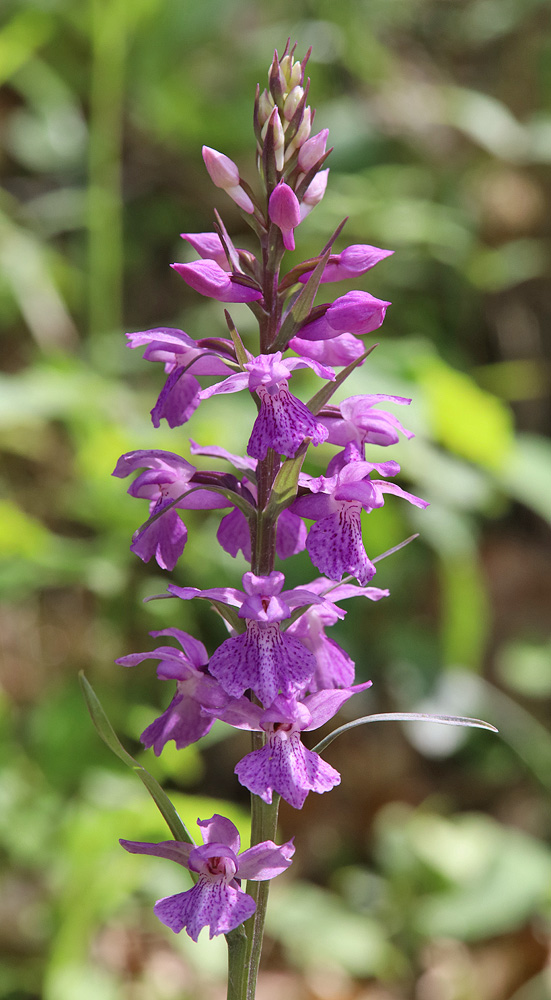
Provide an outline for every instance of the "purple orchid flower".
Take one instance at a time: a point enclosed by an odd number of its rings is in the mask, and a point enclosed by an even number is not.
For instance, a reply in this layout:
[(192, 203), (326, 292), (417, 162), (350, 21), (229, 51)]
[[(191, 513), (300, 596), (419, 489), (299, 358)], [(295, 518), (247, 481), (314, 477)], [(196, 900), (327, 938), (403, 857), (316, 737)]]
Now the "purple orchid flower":
[(209, 672), (216, 677), (226, 692), (233, 697), (239, 697), (250, 688), (265, 705), (272, 703), (280, 691), (289, 696), (295, 690), (303, 690), (317, 667), (314, 657), (299, 640), (280, 630), (279, 623), (290, 617), (293, 608), (313, 604), (322, 604), (324, 599), (305, 589), (282, 591), (284, 575), (274, 570), (267, 576), (257, 576), (249, 571), (242, 576), (244, 592), (231, 588), (213, 588), (202, 591), (196, 588), (183, 588), (170, 584), (167, 590), (175, 596), (187, 600), (199, 597), (213, 600), (238, 608), (238, 617), (246, 620), (246, 631), (239, 635), (228, 638), (216, 649), (209, 662)]
[[(395, 251), (383, 249), (369, 245), (357, 244), (349, 246), (339, 254), (332, 254), (329, 258), (321, 279), (321, 283), (350, 279), (355, 279), (365, 273), (382, 260), (393, 254)], [(298, 280), (302, 283), (306, 283), (315, 266), (315, 263), (311, 270), (303, 273)]]
[(197, 820), (205, 843), (199, 846), (173, 840), (154, 844), (120, 840), (121, 845), (130, 853), (150, 855), (169, 859), (198, 874), (199, 879), (192, 889), (161, 899), (155, 904), (154, 911), (161, 922), (178, 934), (183, 928), (195, 942), (202, 928), (209, 927), (209, 937), (230, 932), (253, 914), (256, 907), (254, 900), (241, 887), (241, 879), (261, 881), (273, 878), (288, 868), (295, 848), (291, 840), (279, 847), (273, 841), (264, 841), (239, 854), (240, 838), (236, 827), (230, 820), (215, 813), (209, 820)]
[(394, 414), (377, 408), (376, 403), (386, 401), (409, 406), (411, 399), (384, 394), (354, 395), (344, 400), (337, 406), (327, 405), (318, 416), (320, 420), (328, 429), (328, 441), (334, 444), (344, 445), (344, 450), (333, 458), (329, 464), (327, 474), (331, 476), (340, 471), (349, 462), (365, 459), (365, 444), (374, 444), (386, 447), (399, 441), (399, 431), (411, 440), (415, 435), (404, 427)]
[(187, 538), (187, 529), (175, 509), (217, 509), (229, 506), (229, 502), (216, 493), (206, 490), (197, 490), (188, 497), (181, 495), (192, 488), (191, 479), (196, 472), (196, 468), (179, 455), (159, 450), (139, 450), (123, 454), (120, 458), (112, 474), (122, 479), (141, 468), (147, 470), (138, 475), (127, 491), (130, 495), (150, 500), (149, 516), (162, 515), (135, 531), (130, 549), (146, 563), (154, 556), (162, 569), (172, 570), (183, 552)]
[[(200, 402), (199, 392), (201, 387), (195, 375), (225, 375), (229, 369), (224, 361), (232, 361), (235, 356), (232, 342), (227, 340), (194, 340), (182, 330), (162, 327), (126, 335), (131, 349), (147, 345), (143, 356), (146, 360), (163, 362), (168, 377), (155, 406), (151, 411), (151, 418), (154, 426), (159, 427), (161, 418), (165, 418), (171, 428), (180, 426), (188, 421)], [(187, 372), (192, 367), (193, 373)]]
[(317, 729), (331, 719), (351, 696), (370, 687), (371, 681), (353, 687), (319, 691), (298, 701), (293, 697), (278, 696), (268, 708), (264, 709), (244, 698), (234, 700), (219, 714), (219, 718), (237, 728), (266, 732), (267, 740), (265, 746), (247, 755), (237, 764), (235, 771), (240, 783), (267, 802), (271, 804), (273, 792), (279, 794), (295, 808), (301, 809), (310, 790), (321, 794), (340, 783), (340, 774), (317, 754), (307, 749), (301, 742), (300, 733)]
[(259, 459), (265, 458), (269, 448), (291, 458), (307, 437), (316, 446), (326, 439), (327, 431), (300, 400), (289, 392), (287, 384), (293, 370), (306, 367), (312, 368), (319, 377), (334, 380), (335, 376), (333, 371), (315, 361), (304, 358), (291, 358), (283, 359), (281, 351), (270, 354), (260, 355), (245, 364), (244, 371), (233, 374), (224, 380), (201, 391), (199, 399), (205, 399), (215, 394), (236, 392), (248, 388), (251, 392), (255, 392), (260, 400), (260, 410), (248, 442), (247, 454)]
[(387, 301), (378, 299), (366, 292), (356, 290), (349, 292), (338, 298), (331, 304), (321, 306), (314, 309), (313, 318), (300, 328), (298, 335), (301, 340), (322, 340), (329, 339), (344, 333), (349, 333), (360, 336), (370, 333), (379, 328), (383, 323), (387, 308), (391, 303)]
[(383, 475), (394, 475), (401, 470), (397, 462), (372, 463), (361, 461), (356, 461), (347, 465), (337, 474), (328, 478), (323, 476), (313, 479), (303, 475), (299, 481), (309, 489), (310, 495), (299, 496), (289, 508), (301, 516), (315, 520), (315, 524), (310, 529), (306, 546), (314, 565), (332, 580), (338, 581), (346, 574), (352, 574), (363, 587), (371, 580), (375, 573), (375, 566), (368, 557), (363, 544), (361, 528), (361, 509), (368, 511), (384, 505), (384, 493), (393, 493), (422, 508), (426, 508), (429, 504), (393, 483), (370, 479), (369, 475), (374, 469)]
[(203, 295), (224, 302), (251, 302), (262, 298), (262, 291), (253, 281), (235, 273), (229, 273), (212, 259), (203, 259), (190, 263), (174, 263), (170, 265), (186, 282), (193, 289)]
[(156, 674), (160, 679), (175, 680), (177, 685), (176, 693), (166, 711), (143, 732), (140, 738), (146, 748), (152, 747), (158, 757), (167, 742), (174, 739), (177, 749), (182, 749), (197, 741), (211, 730), (214, 720), (213, 710), (220, 711), (229, 699), (216, 680), (207, 674), (208, 655), (203, 644), (184, 631), (175, 627), (149, 633), (154, 637), (169, 636), (176, 638), (182, 648), (181, 650), (171, 646), (161, 646), (149, 652), (130, 654), (115, 660), (118, 665), (132, 667), (148, 659), (160, 659)]
[(294, 622), (288, 627), (287, 632), (298, 638), (314, 654), (316, 661), (316, 671), (308, 683), (308, 691), (312, 693), (333, 688), (348, 688), (353, 683), (355, 666), (353, 661), (337, 642), (325, 635), (325, 628), (330, 627), (345, 616), (346, 612), (337, 607), (337, 603), (344, 599), (355, 596), (364, 596), (373, 601), (377, 601), (389, 595), (389, 591), (376, 587), (361, 587), (351, 584), (341, 584), (336, 586), (325, 577), (321, 577), (306, 585), (306, 589), (326, 598), (324, 605), (312, 605)]

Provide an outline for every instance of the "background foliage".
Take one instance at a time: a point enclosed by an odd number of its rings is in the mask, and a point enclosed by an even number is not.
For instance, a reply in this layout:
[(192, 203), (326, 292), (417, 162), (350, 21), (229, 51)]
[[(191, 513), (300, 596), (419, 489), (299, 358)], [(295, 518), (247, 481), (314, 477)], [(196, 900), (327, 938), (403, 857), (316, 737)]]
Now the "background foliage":
[[(391, 725), (357, 730), (332, 746), (329, 758), (344, 774), (330, 799), (311, 795), (302, 812), (282, 810), (282, 836), (296, 834), (298, 862), (274, 890), (261, 997), (400, 999), (540, 1000), (551, 995), (546, 965), (551, 914), (550, 655), (549, 233), (551, 137), (551, 43), (549, 6), (542, 0), (283, 0), (270, 5), (240, 0), (4, 0), (0, 16), (0, 319), (2, 323), (0, 417), (3, 487), (0, 499), (1, 613), (0, 939), (2, 1000), (168, 1000), (219, 997), (224, 973), (224, 943), (175, 938), (157, 924), (151, 901), (174, 890), (174, 873), (161, 861), (123, 857), (116, 840), (167, 836), (142, 787), (101, 744), (87, 719), (75, 677), (84, 667), (130, 751), (141, 755), (137, 736), (170, 695), (147, 664), (129, 673), (112, 664), (123, 653), (150, 648), (149, 630), (177, 623), (213, 646), (223, 635), (206, 611), (140, 599), (165, 589), (166, 577), (129, 554), (127, 544), (143, 513), (110, 473), (120, 453), (138, 447), (186, 448), (181, 431), (154, 431), (147, 420), (162, 374), (125, 349), (122, 330), (173, 324), (197, 336), (223, 332), (220, 307), (200, 301), (167, 266), (186, 252), (177, 232), (209, 230), (216, 203), (239, 246), (248, 238), (234, 205), (212, 187), (201, 162), (202, 142), (227, 152), (253, 181), (251, 110), (254, 87), (288, 36), (314, 51), (309, 65), (317, 128), (328, 127), (334, 149), (327, 197), (297, 231), (299, 257), (314, 255), (346, 214), (346, 243), (369, 242), (397, 250), (361, 286), (393, 302), (376, 351), (346, 392), (385, 391), (414, 397), (404, 421), (418, 436), (392, 452), (403, 465), (405, 483), (432, 502), (424, 515), (390, 503), (365, 524), (368, 550), (374, 556), (418, 529), (422, 538), (379, 567), (377, 583), (392, 590), (390, 601), (352, 607), (337, 636), (375, 685), (353, 712), (425, 708), (485, 716), (501, 734)], [(139, 757), (172, 790), (188, 824), (220, 807), (246, 830), (246, 800), (232, 773), (243, 739), (220, 726), (199, 749)], [(203, 588), (243, 572), (214, 542), (217, 515), (190, 514), (188, 546), (174, 579)], [(242, 450), (251, 415), (247, 402), (235, 396), (205, 403), (189, 428), (195, 439)], [(308, 560), (299, 556), (288, 570), (290, 586), (308, 579)], [(246, 335), (248, 312), (235, 309), (235, 320)], [(321, 471), (325, 453), (319, 448), (311, 468)]]

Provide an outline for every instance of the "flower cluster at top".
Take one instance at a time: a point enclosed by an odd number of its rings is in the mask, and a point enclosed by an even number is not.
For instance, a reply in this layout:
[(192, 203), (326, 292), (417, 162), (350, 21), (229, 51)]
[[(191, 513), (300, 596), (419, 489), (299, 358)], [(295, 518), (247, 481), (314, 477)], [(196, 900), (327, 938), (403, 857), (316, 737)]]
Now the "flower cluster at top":
[[(251, 188), (229, 156), (204, 146), (203, 159), (211, 180), (236, 203), (259, 242), (259, 254), (235, 247), (219, 215), (215, 232), (181, 234), (199, 259), (171, 266), (195, 292), (225, 303), (246, 302), (259, 324), (258, 345), (244, 343), (226, 311), (229, 336), (198, 339), (180, 329), (161, 327), (128, 335), (130, 348), (144, 348), (145, 359), (163, 364), (167, 379), (150, 414), (156, 427), (163, 418), (172, 429), (188, 423), (198, 405), (221, 393), (246, 392), (257, 410), (244, 456), (233, 455), (218, 446), (201, 446), (191, 441), (191, 458), (224, 460), (227, 471), (204, 470), (174, 452), (141, 449), (121, 456), (113, 475), (136, 475), (128, 492), (149, 502), (149, 519), (134, 533), (131, 548), (144, 562), (155, 558), (160, 567), (172, 571), (186, 546), (187, 530), (179, 511), (224, 509), (217, 535), (220, 546), (235, 557), (240, 551), (251, 567), (242, 576), (242, 588), (227, 586), (202, 590), (170, 584), (167, 591), (178, 600), (206, 599), (225, 621), (230, 635), (210, 652), (201, 642), (175, 626), (152, 634), (176, 642), (118, 659), (126, 667), (155, 658), (158, 677), (177, 684), (170, 706), (142, 733), (142, 743), (159, 754), (170, 739), (183, 749), (207, 734), (216, 719), (263, 736), (234, 769), (240, 783), (269, 804), (278, 795), (300, 810), (309, 792), (325, 793), (341, 781), (338, 771), (302, 743), (301, 734), (326, 724), (348, 699), (371, 683), (354, 684), (354, 662), (326, 631), (345, 615), (340, 602), (355, 596), (377, 601), (389, 593), (370, 584), (376, 571), (362, 540), (362, 514), (382, 507), (389, 493), (422, 508), (428, 504), (397, 485), (398, 463), (373, 454), (373, 446), (386, 447), (411, 434), (385, 405), (409, 405), (410, 399), (378, 393), (349, 396), (336, 405), (329, 402), (345, 375), (363, 363), (369, 352), (361, 338), (382, 326), (389, 303), (359, 289), (314, 305), (319, 286), (361, 276), (392, 252), (358, 243), (334, 254), (333, 245), (342, 225), (316, 257), (293, 265), (282, 277), (280, 271), (285, 252), (295, 250), (295, 230), (325, 195), (328, 129), (312, 134), (314, 112), (307, 103), (309, 84), (304, 78), (307, 57), (298, 62), (288, 44), (281, 59), (275, 53), (266, 90), (257, 92), (254, 119), (261, 196)], [(258, 844), (237, 859), (238, 838), (231, 822), (216, 816), (199, 824), (206, 830), (204, 846), (194, 848), (175, 841), (156, 845), (122, 842), (126, 850), (171, 858), (200, 876), (195, 888), (157, 903), (157, 916), (176, 932), (184, 927), (194, 939), (205, 925), (212, 934), (230, 931), (250, 915), (255, 903), (240, 887), (239, 878), (268, 879), (289, 865), (293, 845)], [(319, 575), (291, 591), (274, 564), (306, 549)], [(324, 442), (337, 447), (324, 475), (312, 477), (301, 470), (308, 446)], [(295, 371), (309, 367), (320, 380), (320, 389), (307, 404), (291, 391)]]

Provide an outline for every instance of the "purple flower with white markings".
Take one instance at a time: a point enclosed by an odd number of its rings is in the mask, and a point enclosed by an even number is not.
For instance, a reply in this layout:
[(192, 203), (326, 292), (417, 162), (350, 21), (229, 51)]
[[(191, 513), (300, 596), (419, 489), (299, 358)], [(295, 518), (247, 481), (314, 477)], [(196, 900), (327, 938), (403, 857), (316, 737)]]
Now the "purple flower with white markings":
[(313, 360), (302, 358), (283, 358), (281, 351), (260, 355), (243, 365), (245, 370), (231, 375), (226, 379), (201, 391), (200, 398), (205, 399), (216, 394), (237, 392), (246, 389), (257, 394), (260, 401), (260, 409), (247, 445), (247, 453), (258, 459), (265, 459), (269, 448), (291, 458), (306, 438), (310, 438), (314, 447), (326, 439), (327, 431), (301, 401), (289, 392), (287, 383), (293, 371), (300, 368), (311, 367), (319, 377), (335, 380), (334, 371)]
[(134, 533), (130, 549), (146, 563), (154, 556), (162, 569), (173, 569), (185, 546), (187, 538), (187, 528), (178, 515), (176, 508), (187, 509), (217, 509), (229, 506), (229, 502), (216, 493), (206, 490), (196, 490), (188, 496), (184, 496), (192, 487), (191, 480), (196, 471), (195, 466), (176, 454), (159, 450), (138, 450), (121, 455), (112, 474), (117, 477), (124, 478), (141, 468), (146, 470), (137, 476), (127, 491), (130, 495), (150, 501), (149, 514), (151, 519)]
[(126, 335), (131, 349), (147, 345), (143, 357), (147, 360), (164, 363), (168, 378), (151, 413), (153, 425), (159, 428), (161, 419), (165, 418), (170, 427), (180, 426), (188, 421), (199, 404), (201, 387), (196, 375), (225, 375), (228, 369), (226, 362), (235, 362), (234, 344), (226, 340), (194, 340), (182, 330), (162, 327)]
[(414, 434), (405, 428), (394, 414), (378, 408), (376, 404), (383, 401), (387, 401), (402, 405), (410, 405), (411, 399), (384, 394), (353, 395), (344, 400), (337, 406), (325, 406), (318, 416), (320, 420), (328, 429), (328, 442), (344, 446), (344, 450), (333, 458), (329, 464), (327, 471), (330, 476), (338, 472), (349, 462), (365, 459), (365, 444), (372, 444), (386, 447), (399, 441), (399, 432), (409, 439), (413, 438)]
[(236, 827), (230, 820), (215, 813), (209, 820), (197, 820), (203, 837), (203, 846), (198, 846), (174, 840), (157, 843), (149, 843), (120, 840), (121, 845), (130, 853), (162, 857), (176, 862), (199, 876), (192, 889), (161, 899), (155, 904), (154, 911), (161, 922), (178, 934), (183, 928), (195, 942), (202, 928), (208, 926), (210, 938), (219, 934), (226, 934), (248, 919), (255, 912), (256, 902), (240, 887), (243, 879), (258, 881), (268, 880), (280, 874), (290, 866), (294, 848), (292, 839), (279, 847), (272, 841), (263, 841), (240, 853), (240, 837)]
[(309, 532), (306, 546), (314, 565), (332, 580), (339, 581), (346, 573), (355, 576), (361, 585), (365, 586), (375, 574), (375, 566), (368, 557), (363, 544), (361, 528), (361, 509), (369, 511), (384, 505), (384, 493), (391, 493), (400, 496), (416, 506), (426, 508), (427, 502), (407, 492), (394, 483), (370, 479), (369, 475), (373, 469), (384, 475), (394, 475), (401, 469), (396, 462), (374, 463), (355, 461), (344, 467), (342, 471), (331, 477), (322, 476), (315, 479), (303, 476), (302, 481), (308, 488), (310, 492), (297, 498), (291, 508), (295, 513), (315, 521)]
[(305, 585), (307, 589), (327, 599), (323, 605), (313, 605), (307, 608), (301, 616), (289, 626), (287, 632), (298, 638), (314, 654), (316, 661), (316, 671), (308, 683), (308, 691), (312, 693), (333, 688), (345, 688), (350, 686), (354, 679), (354, 662), (336, 641), (326, 635), (325, 629), (333, 625), (347, 613), (336, 605), (339, 601), (355, 596), (364, 596), (373, 601), (377, 601), (389, 595), (389, 591), (375, 587), (361, 587), (351, 584), (342, 584), (335, 586), (328, 578), (321, 577)]
[(219, 718), (235, 727), (266, 733), (267, 741), (263, 747), (247, 755), (236, 765), (235, 772), (241, 784), (270, 804), (274, 792), (280, 795), (295, 808), (301, 809), (310, 790), (321, 794), (340, 783), (340, 774), (317, 754), (303, 746), (300, 737), (301, 732), (315, 730), (331, 719), (351, 696), (370, 687), (371, 681), (347, 689), (319, 691), (300, 700), (290, 696), (278, 696), (269, 707), (264, 709), (244, 698), (233, 701), (219, 714)]
[(176, 681), (177, 691), (166, 711), (142, 732), (140, 739), (146, 748), (152, 747), (157, 757), (168, 741), (174, 740), (177, 749), (182, 749), (197, 741), (212, 729), (214, 718), (213, 711), (220, 711), (229, 699), (216, 680), (207, 674), (208, 655), (203, 644), (184, 631), (175, 627), (149, 633), (154, 637), (165, 636), (175, 637), (182, 649), (171, 646), (161, 646), (149, 652), (130, 654), (115, 660), (121, 666), (132, 667), (148, 659), (159, 659), (157, 674), (159, 679)]
[(263, 578), (247, 571), (243, 577), (244, 592), (231, 588), (214, 588), (203, 590), (168, 585), (169, 592), (182, 599), (205, 598), (238, 608), (238, 617), (246, 621), (246, 631), (223, 642), (215, 651), (209, 662), (209, 672), (216, 677), (225, 691), (233, 697), (240, 697), (249, 688), (265, 704), (272, 703), (280, 691), (287, 695), (304, 688), (316, 668), (315, 659), (300, 641), (279, 629), (279, 623), (291, 616), (293, 608), (324, 603), (324, 599), (305, 589), (299, 588), (283, 592), (284, 576), (281, 572), (273, 571)]

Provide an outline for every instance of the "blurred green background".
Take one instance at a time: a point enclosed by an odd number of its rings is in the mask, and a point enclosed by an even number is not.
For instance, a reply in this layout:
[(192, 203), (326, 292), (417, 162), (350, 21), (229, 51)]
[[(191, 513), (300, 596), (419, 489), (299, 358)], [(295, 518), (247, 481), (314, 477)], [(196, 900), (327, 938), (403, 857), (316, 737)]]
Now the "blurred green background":
[[(326, 755), (344, 777), (329, 797), (311, 795), (301, 813), (282, 808), (281, 836), (296, 835), (297, 859), (290, 873), (274, 884), (260, 999), (317, 1000), (540, 1000), (551, 996), (548, 961), (551, 914), (551, 737), (547, 726), (551, 697), (551, 503), (550, 386), (551, 14), (544, 0), (260, 0), (4, 0), (0, 12), (0, 322), (1, 571), (0, 996), (3, 1000), (216, 1000), (224, 995), (224, 942), (174, 937), (152, 915), (153, 900), (188, 886), (163, 860), (124, 856), (116, 839), (164, 839), (167, 834), (139, 782), (101, 744), (86, 715), (76, 675), (84, 667), (126, 745), (173, 793), (187, 823), (223, 810), (247, 829), (247, 799), (231, 772), (247, 741), (220, 726), (201, 746), (155, 759), (139, 750), (138, 734), (171, 697), (149, 663), (128, 672), (112, 664), (116, 656), (153, 647), (147, 632), (178, 623), (213, 647), (225, 634), (205, 609), (141, 599), (164, 590), (168, 577), (130, 554), (129, 539), (145, 511), (110, 474), (120, 453), (136, 448), (162, 448), (187, 454), (187, 429), (154, 431), (147, 416), (161, 386), (162, 372), (125, 348), (123, 331), (166, 324), (198, 336), (224, 335), (222, 309), (192, 293), (167, 265), (187, 253), (177, 233), (210, 230), (216, 204), (238, 246), (252, 245), (235, 205), (211, 186), (199, 153), (204, 142), (231, 155), (254, 184), (252, 105), (255, 86), (288, 36), (313, 52), (309, 65), (317, 128), (329, 127), (333, 151), (328, 195), (298, 230), (296, 260), (316, 254), (344, 215), (351, 217), (339, 246), (362, 241), (396, 250), (360, 286), (393, 302), (373, 356), (342, 392), (392, 392), (415, 400), (402, 419), (417, 438), (390, 451), (402, 464), (404, 485), (432, 502), (426, 514), (393, 500), (365, 521), (366, 544), (372, 557), (417, 530), (421, 539), (379, 566), (376, 582), (392, 595), (379, 605), (349, 602), (347, 619), (333, 633), (356, 659), (359, 680), (373, 678), (373, 689), (343, 714), (416, 709), (483, 716), (500, 728), (500, 735), (388, 724), (354, 731), (335, 743)], [(245, 567), (224, 554), (214, 541), (218, 514), (186, 516), (191, 538), (173, 580), (201, 587), (236, 582)], [(195, 440), (242, 451), (252, 416), (248, 401), (235, 396), (205, 403), (188, 427)], [(290, 586), (310, 579), (308, 560), (301, 555), (285, 568)], [(244, 306), (231, 311), (244, 337), (254, 328)], [(312, 456), (310, 471), (319, 474), (331, 448)], [(324, 286), (330, 297), (353, 286)]]

